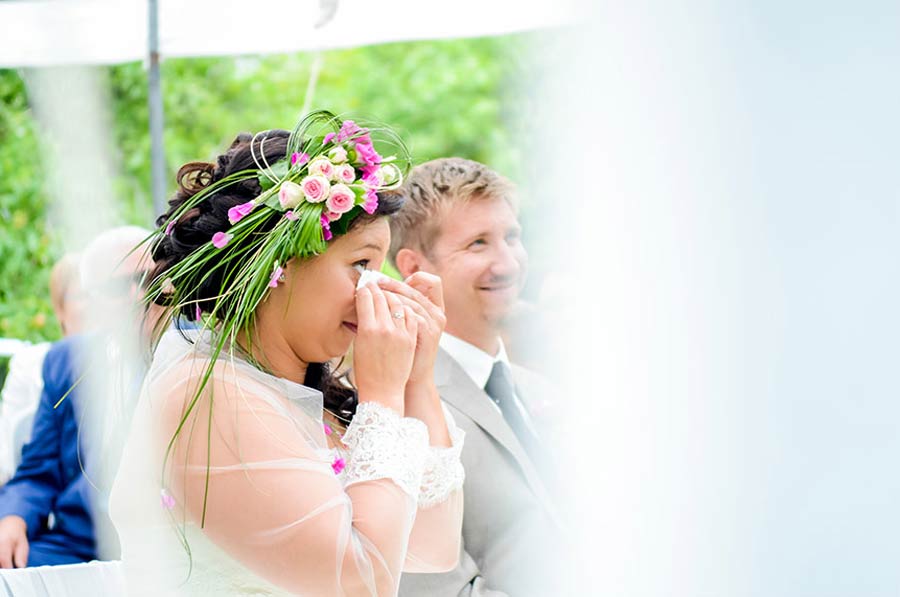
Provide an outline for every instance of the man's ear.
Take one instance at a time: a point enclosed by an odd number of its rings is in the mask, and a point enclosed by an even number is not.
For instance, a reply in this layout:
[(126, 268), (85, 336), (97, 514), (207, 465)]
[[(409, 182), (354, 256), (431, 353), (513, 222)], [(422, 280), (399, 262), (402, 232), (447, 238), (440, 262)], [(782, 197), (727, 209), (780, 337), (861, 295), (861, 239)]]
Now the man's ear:
[(397, 253), (394, 260), (397, 269), (404, 280), (411, 275), (423, 269), (423, 256), (416, 251), (406, 248), (402, 248)]

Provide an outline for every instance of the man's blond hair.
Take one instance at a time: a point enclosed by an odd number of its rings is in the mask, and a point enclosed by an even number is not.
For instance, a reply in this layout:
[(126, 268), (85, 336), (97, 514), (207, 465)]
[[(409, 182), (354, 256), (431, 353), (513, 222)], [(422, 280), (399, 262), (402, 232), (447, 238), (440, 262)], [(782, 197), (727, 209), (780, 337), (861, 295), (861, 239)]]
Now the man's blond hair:
[(390, 221), (391, 229), (391, 244), (388, 257), (394, 263), (399, 249), (408, 248), (428, 255), (441, 230), (441, 219), (444, 211), (454, 205), (474, 200), (503, 199), (517, 212), (518, 206), (513, 184), (506, 178), (483, 164), (463, 158), (450, 157), (437, 159), (424, 163), (412, 169), (401, 188), (394, 192), (402, 196), (404, 200), (403, 207)]

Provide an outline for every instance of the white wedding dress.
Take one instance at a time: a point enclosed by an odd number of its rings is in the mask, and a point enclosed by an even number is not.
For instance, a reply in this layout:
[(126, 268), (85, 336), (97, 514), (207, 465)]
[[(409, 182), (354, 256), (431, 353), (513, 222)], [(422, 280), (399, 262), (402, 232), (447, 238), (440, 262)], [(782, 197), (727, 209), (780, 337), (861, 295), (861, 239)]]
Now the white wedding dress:
[[(463, 470), (459, 459), (464, 436), (444, 409), (453, 443), (451, 448), (429, 447), (426, 425), (377, 404), (362, 403), (341, 441), (323, 425), (321, 392), (267, 374), (223, 350), (207, 386), (175, 441), (163, 472), (164, 454), (210, 358), (209, 333), (193, 332), (195, 344), (188, 343), (177, 331), (166, 332), (157, 349), (138, 404), (110, 500), (110, 512), (120, 538), (129, 595), (396, 595), (400, 572), (440, 572), (454, 568), (458, 557), (461, 531)], [(201, 527), (205, 497), (205, 524)]]

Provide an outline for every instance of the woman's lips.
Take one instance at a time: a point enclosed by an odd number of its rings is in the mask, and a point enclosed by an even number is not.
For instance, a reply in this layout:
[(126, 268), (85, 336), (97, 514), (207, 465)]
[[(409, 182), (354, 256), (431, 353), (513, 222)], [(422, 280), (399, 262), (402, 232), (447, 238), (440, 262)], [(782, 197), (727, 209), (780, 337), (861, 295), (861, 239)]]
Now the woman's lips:
[(347, 322), (343, 322), (343, 325), (353, 333), (357, 333), (357, 325), (353, 323)]

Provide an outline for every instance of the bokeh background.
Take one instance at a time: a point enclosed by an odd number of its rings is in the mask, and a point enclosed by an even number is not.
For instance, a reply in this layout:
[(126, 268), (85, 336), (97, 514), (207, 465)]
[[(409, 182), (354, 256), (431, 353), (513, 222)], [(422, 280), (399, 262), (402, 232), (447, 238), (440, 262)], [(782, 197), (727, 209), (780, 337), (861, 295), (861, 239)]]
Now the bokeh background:
[[(533, 231), (538, 222), (526, 159), (534, 139), (536, 62), (532, 48), (546, 33), (524, 33), (485, 38), (394, 43), (322, 52), (311, 107), (369, 117), (397, 128), (409, 145), (416, 163), (453, 154), (489, 164), (519, 184), (526, 242), (539, 243)], [(50, 171), (54, 165), (30, 97), (37, 74), (61, 86), (55, 93), (65, 93), (64, 77), (71, 76), (72, 67), (0, 70), (0, 336), (31, 341), (55, 340), (61, 335), (46, 292), (50, 267), (64, 252), (63, 221), (54, 208)], [(299, 116), (316, 58), (312, 51), (289, 54), (211, 58), (169, 58), (161, 64), (168, 194), (174, 191), (174, 174), (182, 163), (199, 159), (212, 159), (227, 148), (237, 132), (293, 127)], [(149, 225), (155, 217), (151, 195), (147, 73), (144, 62), (117, 65), (88, 67), (89, 74), (104, 100), (108, 131), (103, 131), (112, 180), (99, 180), (107, 170), (82, 171), (80, 185), (94, 178), (98, 188), (113, 188), (115, 213), (103, 215), (109, 224)], [(535, 245), (532, 256), (534, 276), (529, 288), (536, 288), (548, 263)]]

